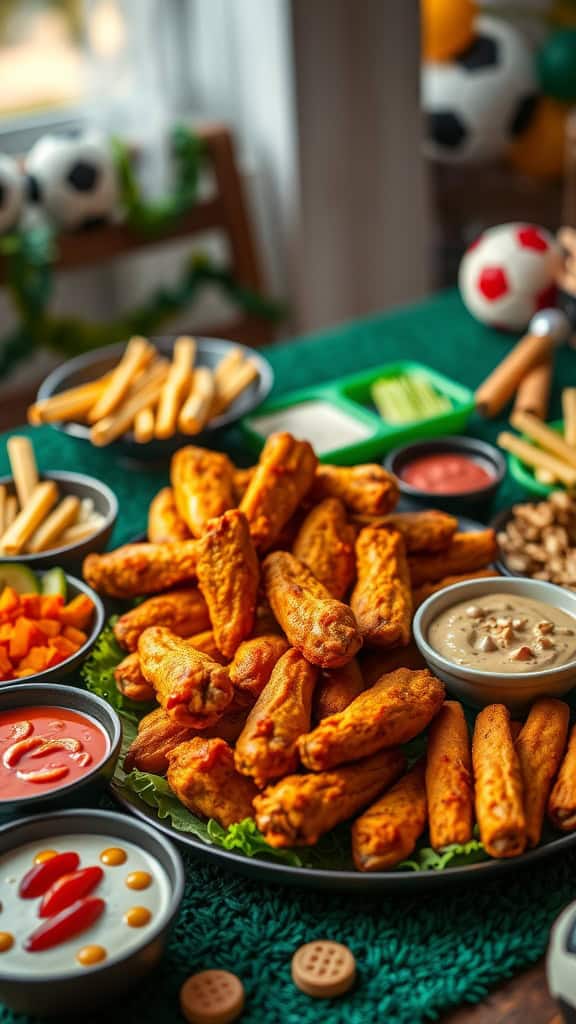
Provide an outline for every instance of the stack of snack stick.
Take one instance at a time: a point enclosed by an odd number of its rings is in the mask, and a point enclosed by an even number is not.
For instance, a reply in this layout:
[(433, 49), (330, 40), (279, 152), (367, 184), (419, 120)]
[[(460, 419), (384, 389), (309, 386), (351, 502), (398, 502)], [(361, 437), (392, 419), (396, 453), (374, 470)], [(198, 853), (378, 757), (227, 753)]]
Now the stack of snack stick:
[(23, 436), (12, 436), (6, 444), (13, 478), (14, 494), (5, 485), (0, 486), (0, 555), (15, 556), (25, 553), (36, 554), (78, 542), (94, 534), (102, 525), (103, 517), (96, 511), (90, 498), (81, 500), (73, 495), (61, 496), (56, 481), (49, 479), (41, 480), (38, 470), (32, 444), (28, 438)]
[(524, 436), (520, 437), (508, 431), (501, 432), (498, 438), (498, 444), (505, 450), (519, 458), (525, 464), (533, 468), (535, 477), (542, 483), (548, 485), (562, 485), (569, 489), (576, 488), (576, 388), (565, 388), (562, 393), (562, 401), (564, 416), (564, 428), (562, 433), (552, 429), (531, 413), (521, 412), (514, 412), (510, 419), (510, 424)]
[(132, 337), (119, 363), (105, 375), (95, 380), (56, 394), (31, 406), (28, 411), (29, 422), (35, 425), (52, 422), (73, 421), (90, 425), (90, 439), (95, 446), (105, 446), (131, 430), (137, 442), (144, 444), (154, 439), (168, 439), (178, 432), (187, 435), (197, 435), (215, 418), (223, 414), (258, 375), (258, 366), (240, 346), (233, 347), (214, 369), (195, 365), (197, 345), (193, 338), (182, 336), (175, 340), (171, 362), (162, 356), (146, 338)]

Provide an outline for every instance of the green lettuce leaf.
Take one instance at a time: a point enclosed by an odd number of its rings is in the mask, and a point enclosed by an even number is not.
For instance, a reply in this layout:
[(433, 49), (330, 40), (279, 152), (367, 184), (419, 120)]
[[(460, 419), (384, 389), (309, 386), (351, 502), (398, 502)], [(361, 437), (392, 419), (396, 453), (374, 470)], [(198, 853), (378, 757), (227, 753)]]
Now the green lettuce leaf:
[(477, 839), (473, 839), (465, 844), (451, 844), (439, 853), (430, 847), (423, 847), (415, 851), (411, 859), (398, 863), (398, 869), (418, 871), (427, 871), (431, 870), (440, 871), (448, 867), (454, 867), (468, 865), (490, 859), (484, 850), (483, 844)]
[(208, 828), (208, 824), (188, 810), (176, 797), (163, 777), (148, 773), (135, 770), (116, 780), (116, 788), (123, 788), (136, 795), (141, 800), (156, 811), (158, 818), (170, 821), (174, 828), (179, 831), (189, 833), (211, 845), (212, 841)]

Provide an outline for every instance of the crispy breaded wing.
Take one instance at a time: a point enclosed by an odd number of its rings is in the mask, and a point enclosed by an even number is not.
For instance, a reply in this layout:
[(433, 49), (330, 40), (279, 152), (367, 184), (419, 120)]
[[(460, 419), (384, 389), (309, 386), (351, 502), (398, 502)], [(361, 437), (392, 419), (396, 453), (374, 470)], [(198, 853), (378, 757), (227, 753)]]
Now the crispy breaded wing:
[(194, 446), (187, 446), (180, 449), (173, 455), (171, 465), (171, 480), (178, 512), (194, 537), (201, 537), (208, 521), (213, 518), (220, 516), (235, 505), (234, 482), (234, 466), (225, 454)]
[(210, 521), (199, 545), (197, 569), (199, 585), (208, 606), (211, 623), (218, 648), (226, 658), (232, 658), (239, 644), (250, 635), (254, 622), (259, 579), (259, 565), (246, 518), (238, 509), (233, 509)]
[(296, 440), (288, 433), (276, 433), (268, 438), (261, 453), (259, 462), (241, 501), (240, 507), (247, 517), (255, 546), (261, 551), (266, 551), (272, 546), (312, 485), (317, 464), (317, 459), (309, 442)]
[(150, 598), (119, 617), (114, 626), (114, 634), (117, 641), (126, 651), (136, 651), (141, 633), (152, 625), (168, 627), (175, 635), (185, 638), (192, 636), (208, 628), (210, 623), (206, 602), (198, 589), (190, 587), (176, 590)]
[(194, 539), (170, 544), (157, 544), (141, 543), (129, 544), (103, 554), (90, 553), (83, 562), (83, 573), (85, 581), (101, 595), (118, 598), (128, 598), (153, 594), (191, 581), (196, 577), (197, 543)]
[(363, 677), (357, 660), (353, 658), (347, 665), (337, 668), (324, 671), (319, 678), (315, 691), (313, 706), (313, 722), (316, 724), (325, 718), (343, 711), (365, 688)]
[(267, 596), (275, 616), (291, 644), (303, 653), (310, 662), (325, 668), (337, 667), (347, 663), (358, 651), (362, 642), (353, 612), (348, 606), (332, 598), (326, 588), (316, 579), (308, 568), (287, 552), (278, 551), (268, 555), (263, 564), (263, 572)]
[(292, 552), (297, 559), (307, 566), (334, 598), (342, 599), (353, 582), (355, 571), (355, 557), (354, 550), (355, 530), (348, 521), (345, 507), (339, 499), (329, 498), (322, 501), (309, 512), (300, 528), (292, 547)]
[(541, 698), (535, 702), (517, 739), (515, 745), (520, 764), (523, 787), (524, 807), (528, 844), (531, 848), (540, 842), (545, 810), (552, 786), (561, 762), (567, 739), (569, 723), (569, 707), (565, 702), (551, 698)]
[(312, 501), (320, 501), (328, 497), (340, 498), (350, 513), (380, 516), (391, 512), (398, 500), (399, 494), (398, 484), (395, 477), (378, 464), (368, 464), (346, 467), (321, 464), (317, 469), (311, 496)]
[(271, 634), (251, 638), (241, 643), (235, 653), (234, 658), (229, 667), (231, 681), (234, 687), (235, 699), (239, 705), (249, 707), (253, 705), (268, 682), (275, 666), (280, 658), (289, 648), (288, 642), (281, 636), (277, 634)]
[(426, 788), (429, 819), (430, 843), (434, 849), (441, 849), (453, 843), (464, 844), (472, 838), (473, 820), (473, 796), (470, 740), (462, 706), (456, 701), (446, 701), (430, 725), (428, 736), (426, 776)]
[(321, 836), (341, 822), (349, 818), (395, 781), (405, 768), (405, 758), (399, 750), (386, 750), (348, 766), (324, 773), (287, 776), (255, 798), (256, 824), (270, 846), (277, 847), (308, 846), (315, 844)]
[(357, 581), (350, 599), (350, 604), (356, 618), (360, 632), (365, 642), (382, 647), (404, 646), (408, 644), (411, 636), (412, 606), (411, 584), (407, 565), (404, 542), (400, 534), (391, 530), (367, 527), (360, 532), (356, 542)]
[(196, 737), (181, 744), (167, 754), (168, 763), (167, 779), (171, 788), (180, 801), (192, 812), (217, 821), (225, 828), (232, 824), (253, 816), (253, 799), (257, 792), (253, 782), (235, 770), (232, 750), (222, 738), (207, 739)]
[(431, 595), (451, 585), (469, 580), (478, 579), (489, 577), (496, 577), (500, 575), (496, 570), (488, 569), (483, 569), (473, 572), (462, 574), (447, 576), (437, 581), (425, 583), (413, 588), (412, 593), (413, 605), (414, 611)]
[(379, 680), (369, 689), (360, 694), (344, 711), (325, 719), (311, 732), (301, 735), (298, 741), (298, 748), (302, 762), (310, 770), (319, 771), (372, 754), (378, 750), (397, 746), (408, 741), (423, 731), (441, 707), (444, 697), (444, 685), (427, 670), (412, 670), (401, 668)]
[(548, 802), (548, 816), (555, 827), (564, 832), (570, 832), (576, 830), (576, 725), (571, 730), (568, 746)]
[(188, 638), (188, 643), (198, 651), (208, 656), (220, 664), (226, 664), (227, 660), (222, 654), (217, 646), (213, 630), (205, 630)]
[(171, 543), (191, 539), (191, 534), (184, 520), (177, 511), (174, 493), (172, 487), (165, 487), (154, 497), (149, 507), (147, 536), (150, 543)]
[(194, 728), (206, 728), (213, 724), (223, 713), (232, 701), (233, 691), (227, 668), (220, 665), (163, 627), (150, 627), (141, 634), (138, 645), (142, 674), (154, 687), (158, 701), (178, 723)]
[(310, 727), (312, 698), (318, 672), (297, 650), (289, 649), (277, 662), (268, 682), (248, 716), (245, 726), (236, 744), (235, 763), (238, 770), (244, 774), (252, 776), (259, 787), (296, 769), (298, 761), (296, 746), (298, 737)]
[(476, 816), (483, 845), (488, 854), (495, 858), (507, 858), (521, 854), (526, 846), (526, 822), (523, 805), (522, 781), (519, 762), (511, 735), (509, 712), (504, 705), (494, 704), (486, 707), (478, 714), (475, 724), (472, 752), (474, 775)]
[(133, 652), (123, 659), (115, 668), (114, 673), (115, 682), (119, 692), (129, 699), (140, 702), (152, 701), (156, 700), (154, 687), (146, 681), (141, 672), (139, 656), (137, 652)]
[(195, 730), (177, 723), (161, 706), (142, 718), (138, 726), (138, 732), (125, 757), (123, 767), (125, 772), (129, 772), (135, 769), (141, 771), (161, 775), (165, 774), (168, 766), (167, 753), (184, 741), (191, 738), (196, 734)]
[(409, 557), (408, 564), (413, 588), (418, 587), (424, 583), (436, 581), (450, 575), (468, 574), (474, 571), (485, 568), (496, 557), (497, 549), (494, 530), (487, 529), (482, 531), (462, 533), (456, 533), (450, 544), (444, 551), (434, 554), (415, 554)]
[(423, 761), (419, 763), (405, 775), (387, 792), (355, 821), (352, 827), (352, 849), (355, 866), (361, 871), (381, 871), (389, 869), (410, 856), (426, 826), (426, 793), (424, 779), (425, 770)]
[(422, 510), (424, 511), (394, 513), (384, 518), (383, 525), (400, 533), (403, 538), (407, 553), (427, 552), (431, 553), (441, 551), (448, 547), (458, 528), (458, 522), (457, 518), (442, 511), (434, 510)]

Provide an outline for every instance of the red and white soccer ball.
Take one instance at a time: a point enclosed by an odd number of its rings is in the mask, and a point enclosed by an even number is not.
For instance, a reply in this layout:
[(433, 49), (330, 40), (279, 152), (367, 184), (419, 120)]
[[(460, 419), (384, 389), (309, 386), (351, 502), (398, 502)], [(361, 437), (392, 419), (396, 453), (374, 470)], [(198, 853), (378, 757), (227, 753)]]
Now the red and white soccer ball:
[(469, 312), (483, 323), (500, 329), (515, 331), (525, 329), (533, 315), (539, 310), (555, 305), (555, 276), (561, 265), (560, 250), (552, 235), (540, 226), (524, 223), (509, 223), (485, 230), (469, 248), (462, 259), (459, 270), (459, 287), (462, 298)]

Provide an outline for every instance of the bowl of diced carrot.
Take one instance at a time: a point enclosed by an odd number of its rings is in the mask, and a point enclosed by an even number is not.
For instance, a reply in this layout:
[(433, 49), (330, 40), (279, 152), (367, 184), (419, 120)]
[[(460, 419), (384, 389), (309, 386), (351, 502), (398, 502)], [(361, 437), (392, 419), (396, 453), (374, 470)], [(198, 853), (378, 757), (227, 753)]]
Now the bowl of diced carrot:
[(0, 687), (20, 682), (61, 681), (71, 674), (84, 660), (99, 636), (105, 622), (105, 610), (100, 598), (83, 582), (56, 568), (37, 574), (14, 563), (0, 562)]

